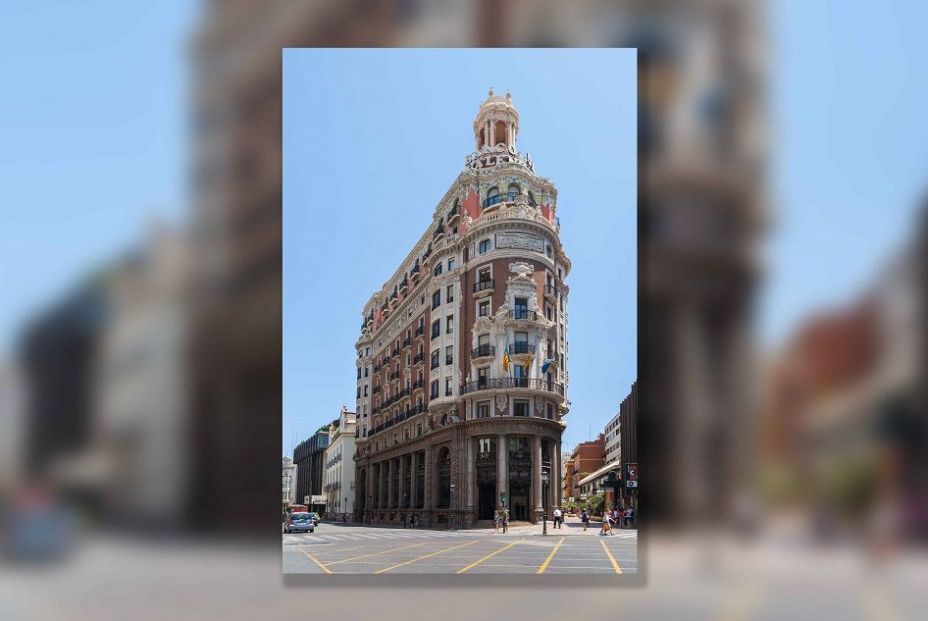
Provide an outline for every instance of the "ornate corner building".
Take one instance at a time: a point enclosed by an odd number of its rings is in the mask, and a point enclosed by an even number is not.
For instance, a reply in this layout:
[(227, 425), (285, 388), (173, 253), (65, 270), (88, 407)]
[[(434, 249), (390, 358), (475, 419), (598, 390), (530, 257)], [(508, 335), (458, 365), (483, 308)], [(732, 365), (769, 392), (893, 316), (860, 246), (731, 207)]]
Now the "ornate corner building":
[(572, 267), (560, 244), (555, 187), (548, 179), (535, 175), (532, 159), (518, 151), (519, 116), (509, 94), (499, 96), (490, 91), (473, 124), (476, 152), (466, 158), (465, 167), (434, 210), (433, 221), (382, 289), (374, 294), (364, 307), (361, 335), (357, 342), (357, 382), (356, 519), (378, 523), (399, 522), (414, 512), (422, 525), (469, 524), (492, 519), (496, 507), (505, 503), (513, 520), (540, 521), (543, 510), (561, 502), (561, 439), (567, 407), (566, 277)]

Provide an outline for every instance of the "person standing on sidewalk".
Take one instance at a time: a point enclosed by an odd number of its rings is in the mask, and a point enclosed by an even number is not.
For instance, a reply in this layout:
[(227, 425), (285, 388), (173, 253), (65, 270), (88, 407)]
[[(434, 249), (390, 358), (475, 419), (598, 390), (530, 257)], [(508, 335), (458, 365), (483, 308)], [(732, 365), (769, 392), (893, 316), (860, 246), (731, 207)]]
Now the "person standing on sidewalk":
[(557, 507), (554, 508), (553, 515), (554, 528), (560, 529), (560, 525), (562, 521), (562, 514), (561, 510)]
[(503, 520), (503, 532), (504, 534), (508, 533), (509, 517), (509, 512), (507, 508), (503, 506), (502, 522)]
[(583, 530), (586, 531), (589, 525), (590, 519), (589, 513), (585, 507), (581, 513), (581, 520), (583, 524)]

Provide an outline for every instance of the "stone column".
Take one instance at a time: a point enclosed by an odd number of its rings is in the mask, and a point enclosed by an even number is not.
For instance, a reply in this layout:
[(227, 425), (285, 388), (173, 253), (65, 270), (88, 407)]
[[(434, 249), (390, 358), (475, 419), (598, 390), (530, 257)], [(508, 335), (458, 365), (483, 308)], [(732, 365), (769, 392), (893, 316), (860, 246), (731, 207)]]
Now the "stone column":
[(476, 448), (476, 440), (471, 437), (466, 437), (467, 469), (465, 475), (466, 479), (467, 495), (466, 509), (469, 511), (474, 511), (475, 501), (476, 479), (476, 458), (475, 454)]
[(542, 496), (543, 487), (541, 479), (542, 473), (542, 452), (541, 439), (537, 434), (532, 437), (532, 482), (531, 486), (534, 510), (536, 520), (539, 520), (543, 509)]
[(414, 510), (417, 506), (417, 472), (418, 452), (414, 451), (411, 455), (410, 466), (411, 470), (410, 479), (410, 508)]
[(406, 491), (405, 484), (405, 456), (398, 457), (399, 486), (398, 493), (398, 508), (405, 508), (405, 495)]
[(562, 467), (561, 440), (558, 439), (552, 443), (556, 451), (554, 458), (556, 466), (555, 480), (557, 481), (555, 495), (556, 503), (560, 508), (563, 504), (562, 492), (563, 488)]
[(497, 454), (498, 458), (497, 473), (497, 494), (494, 502), (495, 506), (499, 507), (501, 494), (507, 491), (507, 501), (506, 506), (509, 507), (508, 490), (508, 453), (507, 436), (503, 434), (499, 434), (497, 440)]
[(434, 495), (432, 487), (432, 447), (426, 447), (424, 453), (424, 510), (428, 511), (432, 509), (434, 505)]
[(497, 142), (495, 132), (496, 123), (492, 119), (489, 121), (490, 129), (490, 134), (491, 138), (490, 143), (491, 145), (495, 146)]
[(393, 504), (392, 484), (393, 464), (393, 459), (387, 460), (386, 481), (386, 508), (392, 508)]

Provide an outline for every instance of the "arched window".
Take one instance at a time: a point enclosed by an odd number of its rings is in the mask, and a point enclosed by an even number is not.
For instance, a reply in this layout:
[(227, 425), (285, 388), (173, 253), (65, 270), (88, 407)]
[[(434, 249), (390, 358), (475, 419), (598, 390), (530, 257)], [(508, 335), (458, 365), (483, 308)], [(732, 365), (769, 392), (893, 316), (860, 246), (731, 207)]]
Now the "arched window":
[(504, 144), (508, 146), (507, 126), (504, 121), (497, 121), (495, 125), (495, 136), (496, 144)]
[(481, 148), (485, 146), (487, 141), (486, 140), (485, 129), (482, 128), (479, 133), (479, 143), (478, 148)]
[(496, 204), (500, 202), (501, 198), (500, 191), (498, 187), (494, 186), (488, 190), (486, 199), (484, 202), (484, 206), (485, 208)]
[(447, 447), (443, 447), (438, 454), (437, 466), (438, 494), (438, 508), (449, 508), (451, 499), (450, 497), (451, 493), (450, 489), (451, 483), (451, 465), (450, 452)]
[(513, 183), (509, 185), (507, 193), (508, 196), (507, 200), (514, 200), (521, 194), (521, 189), (518, 185)]

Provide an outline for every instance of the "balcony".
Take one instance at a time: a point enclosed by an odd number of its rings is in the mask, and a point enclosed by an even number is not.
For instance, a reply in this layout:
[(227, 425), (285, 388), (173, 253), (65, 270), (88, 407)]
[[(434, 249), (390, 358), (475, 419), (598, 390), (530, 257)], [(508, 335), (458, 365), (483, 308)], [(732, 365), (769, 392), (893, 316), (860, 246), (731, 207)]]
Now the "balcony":
[(399, 355), (400, 351), (399, 347), (397, 347), (393, 349), (391, 353), (391, 356), (394, 357)]
[(462, 385), (461, 390), (462, 395), (478, 391), (487, 390), (527, 389), (548, 391), (563, 396), (564, 394), (564, 389), (563, 385), (555, 382), (542, 379), (517, 378), (513, 377), (504, 377), (472, 382)]
[(412, 341), (411, 337), (406, 337), (403, 341), (402, 345), (404, 349), (411, 346), (411, 341)]
[(381, 388), (383, 388), (379, 385), (375, 385), (372, 390), (372, 394), (377, 394), (381, 392)]
[(495, 346), (487, 344), (482, 345), (478, 345), (478, 347), (472, 350), (472, 358), (476, 358), (487, 357), (495, 356)]
[(389, 364), (390, 358), (387, 354), (382, 358), (381, 362), (380, 367), (381, 368)]
[(544, 292), (545, 296), (549, 298), (553, 301), (557, 301), (556, 300), (558, 293), (558, 289), (554, 286), (550, 284), (546, 284)]
[(510, 311), (510, 318), (514, 320), (527, 321), (537, 321), (538, 317), (537, 311), (531, 311), (527, 309), (518, 307)]
[(413, 359), (413, 365), (416, 365), (424, 361), (424, 354), (422, 353), (418, 353)]
[(493, 292), (494, 286), (494, 281), (491, 279), (485, 279), (474, 283), (473, 287), (473, 291), (475, 295), (480, 295), (489, 294)]
[(397, 371), (390, 374), (390, 379), (391, 381), (399, 379), (400, 375), (401, 374)]
[(514, 201), (519, 196), (519, 192), (509, 192), (505, 193), (502, 193), (489, 197), (483, 201), (483, 207), (484, 209), (500, 203)]
[(448, 223), (450, 224), (459, 217), (460, 213), (459, 207), (457, 205), (452, 208), (448, 214), (447, 219)]
[(524, 342), (518, 342), (510, 344), (510, 354), (535, 354), (535, 346), (531, 344)]
[(412, 389), (413, 391), (417, 390), (422, 389), (424, 385), (424, 381), (420, 379), (415, 381), (412, 385)]
[(419, 325), (421, 326), (418, 326), (415, 332), (415, 336), (419, 336), (423, 334), (424, 334), (424, 325)]

